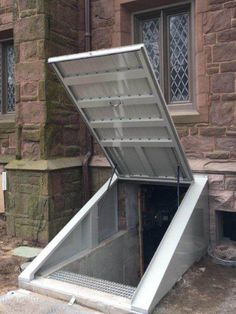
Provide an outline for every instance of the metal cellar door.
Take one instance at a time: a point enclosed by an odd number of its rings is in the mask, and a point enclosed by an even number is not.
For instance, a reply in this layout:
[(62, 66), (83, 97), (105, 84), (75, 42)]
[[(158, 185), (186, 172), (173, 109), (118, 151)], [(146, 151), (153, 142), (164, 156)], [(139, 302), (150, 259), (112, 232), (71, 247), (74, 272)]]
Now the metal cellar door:
[[(191, 265), (205, 253), (208, 245), (207, 224), (208, 201), (207, 196), (207, 177), (200, 175), (193, 175), (190, 169), (147, 55), (143, 44), (48, 59), (96, 139), (100, 144), (115, 173), (80, 210), (21, 274), (18, 279), (20, 287), (69, 301), (71, 299), (86, 306), (100, 310), (105, 313), (150, 313), (156, 305)], [(137, 186), (153, 182), (158, 186), (177, 186), (181, 185), (186, 187), (186, 192), (175, 213), (144, 274), (139, 282), (134, 285), (115, 280), (82, 274), (67, 267), (99, 249), (99, 252), (121, 239), (121, 250), (125, 247), (129, 236), (138, 234), (137, 230), (129, 233), (131, 225), (137, 227), (137, 219), (136, 196), (126, 193), (129, 210), (135, 207), (136, 215), (128, 215), (130, 220), (122, 230), (119, 226), (118, 217), (119, 207), (118, 200), (119, 184), (128, 184), (137, 190)], [(125, 271), (120, 257), (132, 255), (135, 262), (139, 260), (129, 246), (122, 255), (118, 249), (100, 255), (104, 259), (99, 263), (96, 258), (93, 265), (101, 265), (106, 276), (109, 270), (114, 276), (113, 262), (123, 267), (119, 275)], [(130, 273), (138, 273), (127, 263)]]
[(58, 76), (64, 85), (94, 136), (100, 144), (112, 166), (116, 171), (119, 178), (154, 181), (176, 181), (178, 172), (181, 182), (191, 182), (193, 177), (166, 106), (164, 100), (147, 55), (144, 44), (125, 47), (54, 58), (49, 59)]

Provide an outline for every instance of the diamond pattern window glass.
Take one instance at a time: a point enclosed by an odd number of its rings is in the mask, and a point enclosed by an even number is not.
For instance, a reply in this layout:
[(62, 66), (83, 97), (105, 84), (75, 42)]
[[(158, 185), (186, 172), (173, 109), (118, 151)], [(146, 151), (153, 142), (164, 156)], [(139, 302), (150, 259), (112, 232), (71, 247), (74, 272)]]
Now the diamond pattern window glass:
[(163, 91), (167, 103), (175, 108), (176, 104), (192, 107), (192, 100), (191, 63), (191, 3), (183, 5), (168, 7), (159, 10), (149, 11), (146, 13), (135, 14), (135, 38), (136, 42), (143, 42), (145, 45), (156, 76)]
[(154, 71), (159, 82), (160, 76), (160, 20), (159, 18), (156, 18), (152, 19), (144, 20), (142, 24), (142, 34), (143, 42), (145, 45), (147, 49), (150, 60), (154, 69)]
[(187, 13), (183, 14), (175, 15), (169, 17), (169, 66), (170, 88), (170, 102), (189, 101), (189, 62), (188, 58), (189, 50), (189, 41), (188, 37), (189, 31), (189, 17)]
[(14, 73), (15, 59), (14, 48), (12, 43), (8, 41), (0, 43), (0, 113), (2, 114), (11, 113), (15, 111), (15, 82)]
[(14, 50), (13, 45), (8, 45), (6, 48), (6, 54), (7, 78), (7, 112), (11, 112), (15, 111), (15, 88), (14, 69), (14, 63), (15, 65), (14, 58)]

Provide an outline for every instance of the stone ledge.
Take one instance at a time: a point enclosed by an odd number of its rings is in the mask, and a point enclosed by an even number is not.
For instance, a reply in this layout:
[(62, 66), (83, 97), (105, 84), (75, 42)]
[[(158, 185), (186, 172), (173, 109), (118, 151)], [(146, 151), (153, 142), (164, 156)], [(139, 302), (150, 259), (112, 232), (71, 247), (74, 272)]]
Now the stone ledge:
[[(220, 160), (204, 159), (188, 159), (191, 168), (193, 172), (199, 173), (220, 174), (232, 174), (236, 175), (236, 160)], [(102, 156), (93, 156), (89, 165), (91, 167), (107, 168), (111, 168), (111, 166), (109, 162), (106, 157)], [(219, 170), (219, 165), (221, 166), (220, 168)]]
[[(8, 170), (26, 170), (45, 171), (49, 171), (69, 168), (80, 167), (82, 166), (83, 156), (77, 157), (68, 157), (46, 160), (39, 160), (35, 161), (29, 160), (13, 160), (14, 156), (0, 156), (0, 164), (10, 162), (4, 167)], [(193, 172), (197, 173), (214, 174), (231, 174), (236, 175), (236, 160), (223, 160), (201, 159), (188, 159), (191, 168)], [(93, 156), (90, 162), (89, 167), (107, 168), (111, 168), (111, 166), (106, 158), (102, 156)]]
[(4, 129), (15, 128), (16, 125), (15, 120), (15, 116), (14, 114), (9, 117), (8, 113), (7, 115), (2, 115), (4, 116), (0, 117), (0, 129)]
[(81, 157), (64, 157), (66, 158), (61, 158), (46, 160), (39, 160), (35, 161), (29, 160), (11, 160), (5, 168), (7, 170), (19, 170), (40, 171), (50, 171), (63, 169), (70, 168), (78, 167), (82, 166)]
[(109, 162), (106, 157), (97, 155), (94, 155), (91, 159), (90, 163), (89, 164), (90, 167), (99, 167), (103, 168), (103, 167), (107, 168), (111, 168), (111, 166)]
[(193, 172), (199, 173), (214, 174), (232, 174), (236, 175), (236, 160), (221, 160), (203, 159), (189, 159), (188, 161)]
[(170, 108), (170, 113), (174, 123), (179, 124), (185, 124), (195, 123), (206, 122), (206, 118), (197, 111), (196, 110), (192, 110), (186, 111), (188, 110), (182, 110), (176, 111), (172, 109), (172, 111)]
[(11, 161), (15, 159), (15, 155), (0, 155), (0, 164), (7, 164)]

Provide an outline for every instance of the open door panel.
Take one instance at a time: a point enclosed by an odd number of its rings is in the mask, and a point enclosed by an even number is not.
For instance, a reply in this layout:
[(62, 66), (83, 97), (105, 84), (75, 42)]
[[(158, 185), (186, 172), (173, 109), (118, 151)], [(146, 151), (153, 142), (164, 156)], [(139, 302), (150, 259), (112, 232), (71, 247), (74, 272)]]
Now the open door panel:
[(116, 171), (119, 178), (139, 180), (148, 180), (169, 182), (177, 180), (177, 173), (179, 172), (180, 181), (190, 183), (193, 177), (174, 126), (166, 106), (165, 101), (148, 58), (144, 44), (112, 49), (54, 58), (49, 59), (57, 74), (89, 128), (101, 146), (112, 166)]

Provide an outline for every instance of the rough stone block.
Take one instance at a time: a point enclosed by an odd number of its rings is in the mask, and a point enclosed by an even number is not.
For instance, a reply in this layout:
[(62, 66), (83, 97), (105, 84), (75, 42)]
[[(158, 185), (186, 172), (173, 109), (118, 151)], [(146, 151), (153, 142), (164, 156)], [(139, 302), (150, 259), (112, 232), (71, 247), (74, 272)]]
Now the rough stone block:
[(226, 175), (225, 180), (225, 189), (227, 190), (236, 191), (236, 176), (232, 176)]
[(215, 93), (230, 93), (235, 91), (235, 80), (234, 73), (224, 73), (222, 74), (217, 74), (212, 76), (212, 92)]
[(45, 65), (43, 61), (32, 61), (34, 62), (22, 63), (16, 64), (16, 68), (15, 72), (16, 80), (17, 82), (30, 81), (30, 82), (34, 81), (45, 80)]
[(213, 138), (209, 137), (197, 136), (188, 136), (182, 138), (181, 141), (184, 147), (187, 152), (195, 152), (197, 151), (204, 152), (212, 151), (214, 147), (214, 143)]
[(236, 3), (235, 0), (229, 2), (228, 1), (224, 4), (224, 8), (232, 8), (236, 7)]
[(226, 1), (224, 0), (208, 0), (208, 2), (210, 5), (214, 4), (218, 4), (223, 3)]
[(211, 34), (206, 34), (204, 37), (204, 44), (207, 45), (211, 45), (216, 43), (216, 34), (214, 33), (209, 33)]
[(23, 130), (22, 134), (22, 138), (24, 141), (39, 142), (40, 138), (40, 130), (36, 129), (34, 130)]
[(44, 39), (45, 37), (45, 32), (46, 26), (45, 15), (41, 14), (25, 18), (18, 19), (15, 24), (14, 32), (15, 36), (14, 38), (16, 42), (22, 42), (40, 39)]
[(46, 86), (45, 81), (40, 81), (39, 84), (38, 97), (40, 101), (45, 101), (46, 99)]
[(210, 206), (211, 210), (232, 211), (234, 207), (234, 200), (233, 193), (234, 192), (230, 191), (211, 190), (210, 189), (209, 194)]
[(37, 99), (38, 91), (38, 83), (36, 82), (25, 82), (27, 83), (23, 83), (21, 87), (21, 100), (35, 100)]
[(19, 103), (18, 108), (19, 114), (18, 112), (17, 121), (19, 123), (24, 123), (33, 124), (42, 123), (45, 121), (46, 117), (46, 110), (45, 105), (43, 102), (31, 101), (26, 101), (28, 102), (23, 102)]
[(8, 13), (4, 13), (0, 15), (0, 25), (9, 24), (13, 22), (13, 13), (11, 12), (6, 12)]
[(15, 133), (11, 134), (9, 136), (9, 147), (16, 147), (16, 137)]
[(209, 3), (208, 10), (209, 12), (214, 11), (218, 11), (223, 10), (223, 4), (214, 4), (210, 5)]
[(218, 42), (226, 42), (235, 41), (236, 39), (236, 29), (229, 29), (231, 30), (227, 30), (222, 32), (217, 35)]
[(29, 41), (31, 42), (26, 42), (20, 43), (20, 61), (23, 62), (31, 61), (36, 59), (37, 57), (37, 42), (35, 41)]
[(222, 74), (224, 72), (236, 72), (236, 61), (232, 61), (230, 62), (222, 63), (220, 66)]
[(179, 127), (175, 128), (177, 129), (178, 134), (180, 138), (188, 135), (189, 131), (188, 132), (188, 127)]
[(36, 8), (37, 0), (20, 0), (19, 3), (19, 10), (22, 11)]
[(80, 153), (80, 149), (79, 145), (69, 145), (71, 146), (66, 146), (64, 149), (64, 155), (68, 157), (78, 156)]
[(203, 16), (203, 29), (204, 33), (218, 32), (218, 31), (230, 28), (231, 26), (231, 14), (230, 10), (220, 10), (222, 11), (208, 12), (204, 13)]
[(235, 60), (236, 51), (236, 47), (234, 43), (221, 43), (223, 44), (218, 44), (214, 46), (213, 47), (213, 62), (223, 62), (228, 61)]
[(226, 130), (226, 128), (220, 127), (200, 127), (199, 130), (199, 134), (203, 136), (220, 136), (225, 134)]
[(40, 159), (40, 148), (39, 143), (33, 142), (24, 142), (22, 146), (22, 157), (26, 159), (32, 160), (36, 160)]
[(206, 73), (210, 76), (214, 74), (218, 74), (219, 72), (219, 68), (217, 67), (215, 68), (208, 68), (206, 72), (208, 72)]
[(210, 109), (210, 122), (213, 124), (224, 126), (225, 125), (230, 125), (234, 124), (234, 120), (235, 104), (232, 102), (223, 102), (225, 103), (217, 102), (212, 102)]
[(214, 159), (229, 159), (230, 153), (229, 151), (212, 151), (214, 152), (209, 152), (205, 154), (206, 159), (207, 158)]
[(212, 175), (208, 175), (208, 179), (209, 185), (210, 190), (224, 190), (224, 175), (214, 175), (210, 174)]
[(79, 145), (79, 131), (77, 126), (77, 130), (74, 126), (68, 126), (64, 128), (63, 133), (63, 142), (65, 146), (76, 145), (76, 144)]
[(236, 138), (234, 137), (222, 137), (224, 138), (220, 138), (216, 139), (216, 148), (220, 150), (235, 151), (236, 143)]

